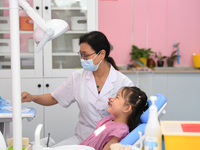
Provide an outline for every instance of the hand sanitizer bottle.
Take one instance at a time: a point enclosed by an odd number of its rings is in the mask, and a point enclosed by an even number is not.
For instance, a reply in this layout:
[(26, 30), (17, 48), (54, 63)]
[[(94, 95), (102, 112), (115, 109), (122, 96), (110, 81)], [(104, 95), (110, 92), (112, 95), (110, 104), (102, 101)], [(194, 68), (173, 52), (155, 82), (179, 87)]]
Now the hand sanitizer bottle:
[(150, 99), (152, 103), (152, 105), (150, 107), (149, 117), (145, 130), (145, 150), (161, 150), (161, 131), (159, 121), (158, 122), (157, 108), (155, 104), (155, 102), (157, 98), (156, 96), (151, 96)]

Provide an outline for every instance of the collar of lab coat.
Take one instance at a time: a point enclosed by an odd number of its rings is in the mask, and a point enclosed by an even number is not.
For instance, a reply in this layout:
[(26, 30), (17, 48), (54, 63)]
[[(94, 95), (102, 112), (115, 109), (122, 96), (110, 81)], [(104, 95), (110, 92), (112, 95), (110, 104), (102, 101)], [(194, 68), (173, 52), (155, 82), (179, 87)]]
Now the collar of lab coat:
[(88, 71), (87, 75), (86, 76), (87, 82), (87, 86), (92, 92), (96, 97), (100, 99), (103, 96), (108, 93), (114, 88), (114, 84), (112, 83), (116, 82), (117, 78), (116, 80), (116, 71), (113, 67), (112, 64), (110, 70), (109, 75), (99, 95), (98, 93), (95, 80), (94, 76), (92, 71)]

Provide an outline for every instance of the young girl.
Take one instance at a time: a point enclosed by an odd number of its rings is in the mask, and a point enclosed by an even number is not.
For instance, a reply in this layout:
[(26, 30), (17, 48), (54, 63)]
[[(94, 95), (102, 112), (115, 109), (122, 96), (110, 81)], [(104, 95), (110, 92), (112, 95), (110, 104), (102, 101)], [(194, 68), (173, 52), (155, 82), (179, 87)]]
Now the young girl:
[(107, 116), (102, 119), (98, 122), (96, 126), (96, 130), (87, 138), (82, 142), (78, 145), (85, 145), (93, 147), (96, 150), (110, 150), (110, 146), (111, 144), (120, 142), (123, 138), (137, 126), (140, 121), (140, 117), (144, 110), (145, 111), (148, 107), (148, 105), (146, 105), (147, 101), (147, 97), (145, 93), (138, 88), (136, 87), (122, 87), (114, 98), (109, 98), (108, 104), (109, 106), (110, 107), (106, 110), (112, 114), (112, 115)]

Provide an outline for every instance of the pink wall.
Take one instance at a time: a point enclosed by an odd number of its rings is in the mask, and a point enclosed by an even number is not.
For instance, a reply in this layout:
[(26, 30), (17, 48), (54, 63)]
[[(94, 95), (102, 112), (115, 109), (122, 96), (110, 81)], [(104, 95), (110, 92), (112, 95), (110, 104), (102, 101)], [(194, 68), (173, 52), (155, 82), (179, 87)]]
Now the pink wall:
[[(99, 30), (105, 33), (113, 46), (114, 46), (114, 51), (111, 52), (111, 56), (115, 59), (117, 65), (125, 65), (130, 63), (130, 59), (131, 45), (134, 44), (140, 47), (148, 47), (153, 49), (151, 50), (157, 52), (161, 51), (163, 55), (169, 56), (173, 50), (173, 43), (180, 42), (180, 46), (179, 46), (181, 58), (180, 59), (180, 64), (175, 63), (175, 66), (192, 66), (192, 53), (200, 53), (200, 8), (200, 0), (194, 0), (190, 1), (186, 0), (129, 0), (107, 1), (99, 0)], [(131, 41), (133, 36), (133, 42)]]
[(114, 1), (108, 0), (99, 0), (98, 7), (99, 5), (99, 13), (98, 11), (99, 17), (98, 15), (99, 21), (99, 31), (102, 31), (107, 37), (110, 42), (114, 47), (114, 49), (111, 53), (111, 57), (113, 57), (114, 58), (116, 63), (119, 64), (126, 64), (129, 62), (130, 58), (130, 49), (132, 41), (132, 19), (131, 21), (132, 15), (132, 11), (131, 7), (132, 3), (131, 0), (118, 0)]

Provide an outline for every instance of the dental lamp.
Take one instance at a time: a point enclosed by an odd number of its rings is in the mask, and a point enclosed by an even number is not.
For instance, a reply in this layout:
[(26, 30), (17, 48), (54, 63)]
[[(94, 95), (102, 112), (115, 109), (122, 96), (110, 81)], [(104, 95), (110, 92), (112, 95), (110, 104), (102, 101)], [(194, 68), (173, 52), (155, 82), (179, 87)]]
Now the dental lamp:
[(68, 23), (63, 20), (59, 19), (55, 19), (46, 21), (39, 15), (34, 11), (32, 7), (24, 0), (19, 0), (19, 5), (22, 9), (26, 11), (26, 12), (38, 26), (35, 30), (33, 36), (34, 41), (38, 44), (36, 48), (36, 52), (40, 52), (40, 51), (44, 46), (47, 42), (57, 37), (66, 32), (69, 28)]
[[(34, 32), (33, 37), (34, 35), (34, 41), (38, 44), (36, 48), (36, 52), (39, 52), (47, 42), (57, 37), (66, 32), (69, 28), (68, 24), (65, 21), (57, 19), (46, 21), (37, 14), (32, 8), (25, 0), (9, 0), (9, 12), (10, 28), (10, 32), (11, 54), (11, 62), (12, 84), (12, 106), (13, 112), (12, 110), (13, 130), (13, 149), (16, 150), (21, 150), (22, 148), (22, 127), (21, 106), (21, 88), (20, 67), (20, 43), (19, 38), (20, 40), (19, 33), (19, 5), (23, 10), (27, 11), (26, 12), (38, 26)], [(0, 150), (7, 150), (4, 148)]]

